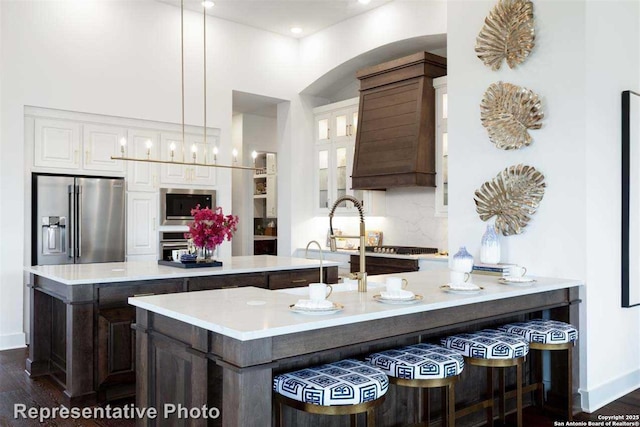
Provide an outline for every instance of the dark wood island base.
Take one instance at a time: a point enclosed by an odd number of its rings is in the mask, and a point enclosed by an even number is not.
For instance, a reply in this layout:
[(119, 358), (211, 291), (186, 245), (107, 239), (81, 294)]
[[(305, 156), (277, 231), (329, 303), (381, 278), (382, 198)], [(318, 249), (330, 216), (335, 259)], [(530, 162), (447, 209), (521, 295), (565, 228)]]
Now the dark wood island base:
[[(63, 389), (63, 401), (66, 407), (82, 407), (133, 396), (135, 392), (136, 371), (135, 356), (135, 333), (131, 327), (135, 320), (135, 308), (127, 304), (128, 297), (147, 295), (174, 293), (250, 286), (274, 289), (303, 286), (319, 279), (319, 268), (298, 268), (239, 274), (219, 274), (194, 277), (98, 283), (71, 284), (49, 279), (32, 273), (29, 284), (31, 317), (29, 357), (26, 362), (26, 372), (30, 377), (51, 376)], [(338, 279), (337, 266), (329, 266), (324, 269), (326, 283), (336, 283)]]
[[(507, 298), (437, 309), (367, 321), (243, 341), (137, 307), (135, 323), (137, 380), (136, 403), (138, 407), (156, 407), (159, 413), (158, 419), (138, 419), (138, 426), (185, 425), (199, 426), (218, 425), (229, 427), (263, 427), (275, 423), (272, 399), (272, 377), (278, 373), (351, 357), (361, 358), (375, 351), (464, 331), (470, 331), (545, 314), (552, 318), (578, 325), (578, 286), (569, 287)], [(416, 421), (418, 410), (415, 394), (407, 388), (395, 388), (391, 386), (385, 403), (377, 409), (376, 419), (379, 426), (407, 425)], [(471, 404), (480, 397), (485, 387), (486, 371), (467, 367), (456, 389), (458, 407)], [(217, 408), (221, 413), (219, 418), (175, 419), (162, 419), (162, 408), (166, 405), (181, 405), (185, 408)], [(285, 407), (284, 426), (319, 426), (320, 419)], [(552, 384), (566, 385), (566, 355), (552, 353)], [(323, 426), (344, 425), (345, 419), (336, 416), (321, 418)], [(475, 422), (472, 416), (457, 419), (457, 425), (470, 425)], [(573, 351), (573, 368), (577, 379), (579, 351)], [(515, 383), (515, 370), (507, 376), (507, 384)], [(525, 377), (529, 376), (532, 368), (526, 365)], [(432, 404), (432, 408), (440, 408), (440, 404)], [(479, 412), (479, 420), (485, 415)], [(439, 396), (433, 396), (435, 403)]]

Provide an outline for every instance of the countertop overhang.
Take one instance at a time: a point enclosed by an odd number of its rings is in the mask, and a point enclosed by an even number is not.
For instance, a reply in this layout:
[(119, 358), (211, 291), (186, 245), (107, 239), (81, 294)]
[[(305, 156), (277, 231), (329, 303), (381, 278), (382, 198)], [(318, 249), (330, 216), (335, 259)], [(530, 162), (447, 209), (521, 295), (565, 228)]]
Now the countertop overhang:
[[(126, 282), (148, 280), (168, 279), (263, 272), (272, 271), (306, 269), (319, 267), (319, 260), (289, 257), (264, 255), (244, 256), (219, 259), (223, 262), (223, 267), (210, 267), (185, 269), (160, 265), (153, 261), (81, 264), (47, 265), (25, 267), (25, 271), (66, 285), (74, 285), (108, 283)], [(323, 267), (337, 266), (341, 263), (330, 261), (324, 261)]]
[[(344, 305), (344, 310), (336, 314), (320, 316), (311, 316), (292, 312), (288, 307), (306, 296), (290, 294), (285, 291), (273, 291), (252, 287), (129, 298), (129, 303), (137, 307), (220, 334), (242, 341), (246, 341), (326, 328), (391, 317), (516, 297), (580, 286), (585, 283), (578, 280), (536, 277), (536, 282), (528, 286), (522, 286), (501, 284), (496, 277), (474, 275), (473, 281), (484, 288), (482, 292), (472, 295), (465, 295), (446, 293), (440, 287), (448, 282), (449, 274), (447, 270), (408, 272), (396, 275), (406, 278), (409, 282), (408, 289), (424, 297), (423, 301), (412, 305), (393, 305), (376, 302), (373, 297), (380, 289), (373, 289), (364, 294), (356, 291), (334, 292), (331, 296), (330, 301)], [(370, 276), (369, 280), (385, 281), (385, 275)]]

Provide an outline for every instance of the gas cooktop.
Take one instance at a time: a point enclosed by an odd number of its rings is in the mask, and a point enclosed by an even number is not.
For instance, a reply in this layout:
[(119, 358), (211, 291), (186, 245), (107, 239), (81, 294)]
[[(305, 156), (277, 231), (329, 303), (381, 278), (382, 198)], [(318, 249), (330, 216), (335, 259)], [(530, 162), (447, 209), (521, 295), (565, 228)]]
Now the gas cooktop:
[(432, 254), (438, 253), (438, 249), (436, 248), (419, 247), (407, 246), (365, 246), (365, 252), (369, 252), (389, 254), (409, 255)]

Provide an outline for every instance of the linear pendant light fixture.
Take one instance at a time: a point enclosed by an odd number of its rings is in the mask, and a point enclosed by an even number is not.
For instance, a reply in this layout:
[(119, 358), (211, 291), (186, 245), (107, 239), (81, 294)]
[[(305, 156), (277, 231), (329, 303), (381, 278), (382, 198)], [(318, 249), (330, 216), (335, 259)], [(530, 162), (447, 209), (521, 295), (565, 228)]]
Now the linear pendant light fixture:
[[(204, 36), (203, 40), (204, 70), (204, 120), (203, 129), (205, 154), (203, 163), (196, 162), (197, 152), (197, 146), (195, 143), (191, 146), (193, 162), (175, 161), (174, 159), (175, 145), (171, 143), (170, 152), (171, 160), (156, 160), (150, 158), (151, 141), (147, 141), (147, 158), (133, 158), (125, 156), (125, 149), (126, 141), (123, 137), (121, 141), (121, 156), (111, 156), (111, 160), (117, 160), (141, 162), (193, 166), (211, 167), (257, 171), (255, 167), (220, 165), (216, 163), (218, 151), (216, 146), (213, 147), (213, 163), (207, 163), (206, 156), (207, 145), (206, 108), (207, 81), (206, 70), (206, 6), (203, 1), (203, 32)], [(185, 92), (184, 63), (184, 0), (181, 0), (181, 106), (182, 130), (182, 151), (184, 160), (184, 148), (186, 143), (185, 136)], [(237, 155), (234, 155), (234, 163)]]

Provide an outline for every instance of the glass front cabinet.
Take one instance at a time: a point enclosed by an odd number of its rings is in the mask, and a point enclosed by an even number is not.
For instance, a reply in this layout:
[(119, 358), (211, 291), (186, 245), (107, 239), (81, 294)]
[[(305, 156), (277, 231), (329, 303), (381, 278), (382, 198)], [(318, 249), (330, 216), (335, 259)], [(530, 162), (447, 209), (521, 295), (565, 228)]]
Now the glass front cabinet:
[(436, 203), (435, 212), (436, 216), (447, 216), (448, 212), (448, 133), (447, 129), (448, 109), (447, 80), (447, 75), (433, 80), (433, 84), (435, 89), (436, 103)]
[[(384, 197), (384, 192), (375, 191), (353, 190), (351, 180), (355, 147), (355, 143), (358, 120), (358, 97), (348, 100), (320, 107), (314, 108), (315, 120), (315, 157), (314, 161), (315, 169), (314, 209), (318, 215), (324, 215), (328, 213), (336, 200), (345, 195), (351, 195), (362, 202), (366, 213), (371, 214), (379, 214), (384, 204), (380, 199)], [(336, 208), (336, 213), (345, 214), (358, 214), (352, 203), (343, 202)]]

